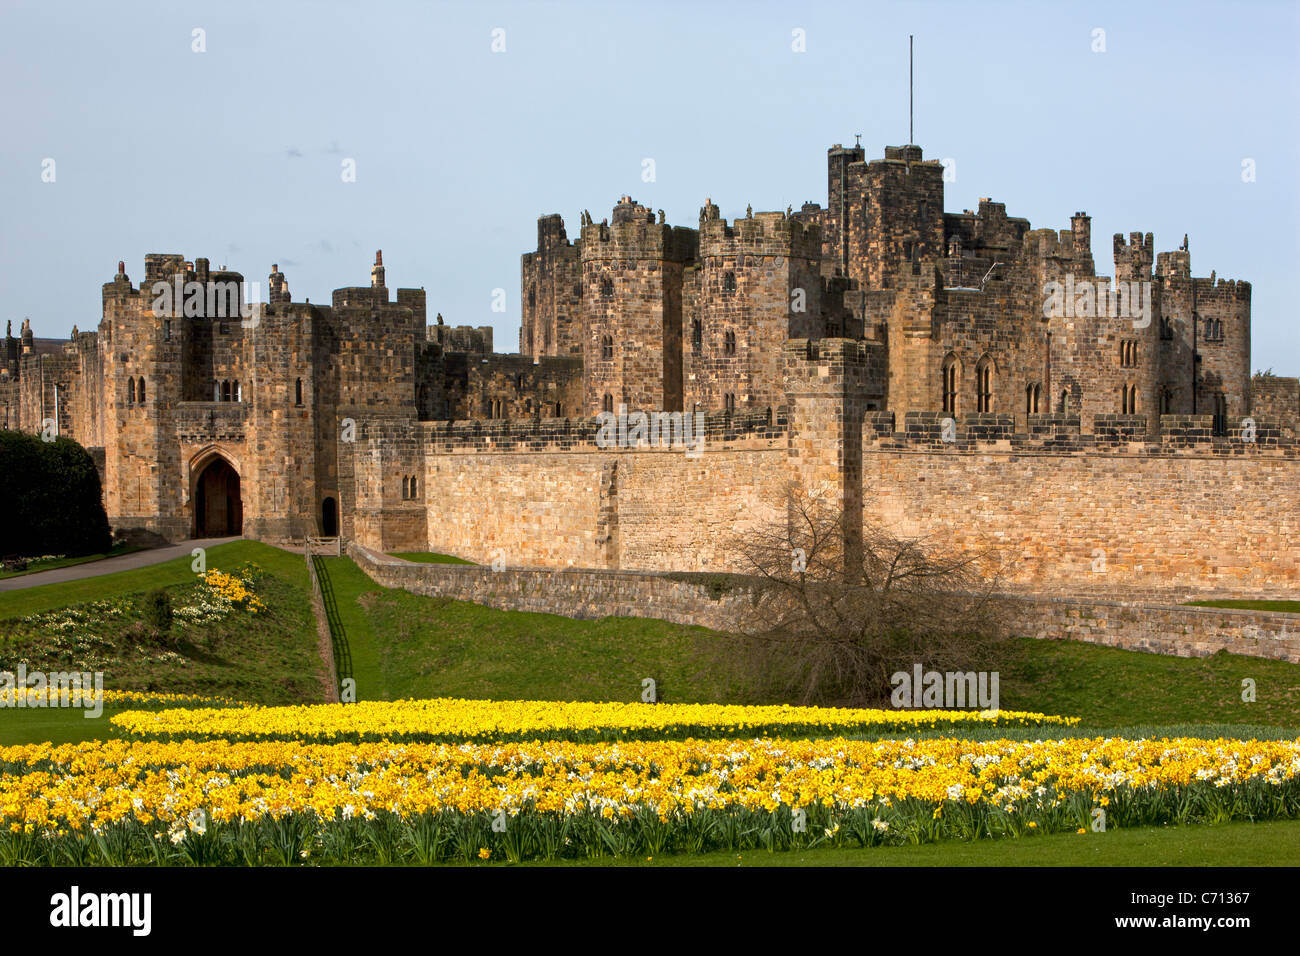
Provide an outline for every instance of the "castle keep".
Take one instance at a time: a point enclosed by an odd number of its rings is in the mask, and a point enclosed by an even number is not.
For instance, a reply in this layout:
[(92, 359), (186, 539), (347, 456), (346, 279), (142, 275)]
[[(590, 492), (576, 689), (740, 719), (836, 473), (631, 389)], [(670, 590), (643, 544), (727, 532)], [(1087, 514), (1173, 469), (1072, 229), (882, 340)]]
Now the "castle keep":
[[(276, 542), (334, 533), (381, 550), (437, 550), (521, 566), (726, 570), (735, 564), (726, 542), (774, 511), (792, 484), (828, 491), (852, 515), (909, 533), (942, 532), (963, 548), (997, 543), (1017, 556), (1015, 578), (1060, 587), (1098, 584), (1096, 551), (1103, 551), (1107, 586), (1171, 582), (1265, 589), (1297, 582), (1298, 380), (1250, 375), (1250, 283), (1192, 275), (1189, 242), (1157, 254), (1151, 234), (1115, 235), (1112, 276), (1099, 275), (1091, 253), (1091, 218), (1078, 211), (1064, 230), (1037, 229), (988, 198), (960, 214), (944, 212), (944, 167), (909, 144), (868, 162), (861, 146), (828, 150), (827, 202), (726, 220), (711, 200), (687, 228), (625, 196), (601, 222), (584, 212), (574, 240), (557, 214), (538, 219), (537, 250), (522, 255), (520, 354), (493, 353), (491, 331), (428, 322), (424, 289), (389, 289), (379, 253), (368, 285), (335, 290), (330, 305), (293, 301), (285, 276), (273, 265), (264, 307), (244, 310), (244, 276), (175, 254), (146, 256), (143, 281), (132, 283), (123, 264), (103, 289), (100, 327), (61, 343), (34, 338), (29, 324), (0, 343), (0, 402), (6, 426), (68, 435), (91, 449), (101, 466), (107, 511), (115, 528), (143, 527), (172, 539), (239, 533)], [(607, 447), (597, 415), (699, 411), (707, 440), (698, 459), (666, 446)]]

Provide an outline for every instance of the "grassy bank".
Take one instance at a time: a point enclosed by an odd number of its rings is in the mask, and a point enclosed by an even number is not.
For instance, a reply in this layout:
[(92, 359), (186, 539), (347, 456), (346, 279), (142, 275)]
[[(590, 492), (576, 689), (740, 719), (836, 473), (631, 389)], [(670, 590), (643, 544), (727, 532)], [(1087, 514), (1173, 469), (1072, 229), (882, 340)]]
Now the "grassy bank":
[[(229, 612), (205, 611), (199, 619), (185, 622), (179, 614), (169, 630), (160, 632), (141, 623), (140, 594), (157, 587), (166, 590), (176, 610), (212, 605), (186, 557), (155, 566), (0, 595), (0, 671), (15, 671), (21, 663), (29, 672), (101, 671), (106, 689), (192, 694), (269, 703), (307, 702), (323, 699), (320, 683), (323, 667), (318, 654), (305, 565), (300, 556), (254, 542), (236, 542), (209, 549), (206, 567), (230, 572), (247, 565), (257, 565), (255, 593), (266, 609), (256, 614), (239, 608)], [(13, 735), (43, 728), (63, 739), (79, 739), (102, 722), (85, 719), (79, 711), (7, 709), (0, 716), (0, 740), (9, 726)]]
[[(582, 621), (558, 616), (498, 610), (464, 602), (424, 597), (378, 586), (345, 557), (326, 560), (348, 628), (361, 699), (444, 696), (503, 699), (639, 700), (644, 678), (654, 678), (658, 699), (665, 701), (763, 703), (727, 665), (731, 643), (726, 634), (651, 619), (616, 618)], [(1153, 726), (1178, 724), (1300, 727), (1300, 665), (1223, 653), (1204, 658), (1179, 658), (1067, 641), (1041, 641), (1027, 638), (1010, 642), (999, 670), (1002, 708), (1079, 716), (1091, 727)], [(1242, 679), (1255, 681), (1256, 702), (1242, 701)]]

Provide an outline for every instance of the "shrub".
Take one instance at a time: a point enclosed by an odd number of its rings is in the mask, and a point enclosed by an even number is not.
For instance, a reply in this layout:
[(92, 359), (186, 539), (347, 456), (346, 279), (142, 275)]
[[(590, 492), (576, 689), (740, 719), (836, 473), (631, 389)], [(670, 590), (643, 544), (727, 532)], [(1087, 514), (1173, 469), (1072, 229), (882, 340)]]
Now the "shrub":
[(803, 493), (791, 495), (774, 518), (743, 533), (733, 544), (756, 582), (738, 645), (728, 657), (766, 693), (796, 697), (799, 702), (856, 706), (886, 705), (891, 699), (892, 675), (921, 666), (925, 671), (966, 672), (995, 669), (1010, 631), (1011, 609), (996, 593), (1003, 557), (995, 551), (961, 552), (937, 540), (900, 538), (829, 501)]
[(174, 616), (170, 595), (163, 589), (159, 588), (147, 592), (141, 600), (140, 609), (141, 621), (160, 636), (166, 635), (170, 631)]
[(91, 455), (80, 445), (64, 436), (48, 442), (35, 435), (0, 429), (0, 499), (12, 504), (5, 521), (0, 523), (0, 555), (25, 557), (58, 554), (74, 557), (109, 551), (112, 536), (103, 504), (99, 474)]

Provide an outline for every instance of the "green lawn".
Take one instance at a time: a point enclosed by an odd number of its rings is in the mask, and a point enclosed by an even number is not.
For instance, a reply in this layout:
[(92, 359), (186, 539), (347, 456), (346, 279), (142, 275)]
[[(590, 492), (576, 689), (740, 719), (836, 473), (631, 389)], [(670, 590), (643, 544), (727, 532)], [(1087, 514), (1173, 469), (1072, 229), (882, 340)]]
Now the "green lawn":
[(0, 708), (0, 747), (40, 742), (60, 744), (96, 739), (100, 740), (124, 736), (122, 732), (109, 722), (112, 716), (124, 710), (140, 710), (141, 704), (105, 705), (99, 717), (86, 717), (84, 710), (73, 708)]
[(1012, 839), (948, 841), (912, 846), (825, 848), (779, 852), (752, 851), (628, 858), (603, 857), (592, 860), (525, 863), (520, 866), (639, 866), (662, 867), (699, 866), (774, 867), (873, 866), (879, 867), (1056, 866), (1140, 867), (1157, 866), (1300, 866), (1300, 821), (1271, 821), (1255, 823), (1138, 828), (1081, 834), (1053, 834)]
[(141, 546), (132, 546), (120, 544), (115, 546), (105, 553), (73, 557), (60, 558), (46, 561), (31, 562), (25, 570), (19, 571), (8, 571), (0, 570), (0, 579), (4, 579), (23, 576), (44, 571), (84, 564), (101, 560), (105, 558), (120, 556), (142, 550)]
[(659, 700), (749, 701), (739, 683), (720, 676), (709, 663), (725, 638), (706, 630), (642, 618), (608, 618), (592, 622), (552, 615), (497, 610), (470, 603), (418, 596), (402, 590), (380, 588), (347, 558), (325, 559), (351, 647), (359, 699), (447, 696), (496, 699), (640, 700), (643, 678), (656, 679)]
[(1188, 602), (1188, 606), (1193, 606), (1238, 609), (1290, 613), (1300, 613), (1300, 601), (1282, 600), (1215, 600), (1211, 601)]
[[(1009, 710), (1031, 710), (1080, 716), (1093, 725), (1204, 723), (1239, 723), (1293, 727), (1300, 726), (1300, 664), (1222, 653), (1200, 658), (1184, 658), (1118, 649), (1081, 642), (1026, 639), (1015, 642), (1015, 650), (1001, 670), (1001, 706)], [(1257, 699), (1252, 703), (1242, 702), (1242, 679), (1254, 679)]]
[[(759, 702), (727, 665), (729, 638), (717, 632), (644, 618), (613, 618), (585, 621), (550, 615), (497, 610), (464, 602), (418, 596), (402, 590), (380, 588), (347, 558), (325, 559), (348, 630), (361, 699), (444, 696), (499, 699), (639, 700), (642, 678), (655, 678), (659, 700), (689, 702)], [(1010, 642), (999, 670), (1001, 707), (1078, 716), (1090, 727), (1160, 726), (1177, 724), (1300, 727), (1300, 665), (1226, 653), (1204, 658), (1179, 658), (1069, 641), (1041, 641), (1028, 638)], [(1243, 677), (1256, 681), (1256, 702), (1241, 701)]]
[[(255, 590), (268, 609), (256, 615), (238, 609), (222, 620), (171, 628), (172, 639), (160, 638), (141, 625), (138, 603), (139, 592), (156, 587), (166, 588), (175, 608), (196, 601), (200, 591), (188, 557), (141, 569), (0, 594), (0, 671), (14, 671), (20, 662), (30, 671), (102, 671), (105, 689), (168, 692), (232, 698), (267, 703), (285, 703), (323, 700), (323, 663), (319, 658), (306, 569), (302, 557), (255, 542), (235, 542), (208, 549), (206, 567), (230, 572), (251, 561), (263, 570)], [(69, 739), (103, 735), (107, 720), (87, 720), (80, 711), (8, 708), (0, 712), (0, 740), (31, 739), (32, 734)], [(100, 604), (88, 621), (64, 610), (71, 606), (93, 603)]]
[(390, 556), (417, 563), (453, 564), (464, 565), (474, 565), (475, 563), (458, 557), (434, 552), (392, 552)]

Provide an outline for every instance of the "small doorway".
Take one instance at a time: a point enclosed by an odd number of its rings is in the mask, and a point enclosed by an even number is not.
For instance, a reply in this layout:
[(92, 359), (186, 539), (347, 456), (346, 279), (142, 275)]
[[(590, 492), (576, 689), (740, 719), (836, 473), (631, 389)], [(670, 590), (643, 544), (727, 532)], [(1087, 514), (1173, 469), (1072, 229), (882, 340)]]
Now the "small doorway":
[(334, 537), (338, 535), (337, 504), (336, 499), (331, 496), (324, 498), (322, 504), (321, 519), (322, 537)]
[(216, 457), (200, 473), (195, 490), (194, 499), (195, 537), (210, 537), (233, 536), (242, 534), (242, 504), (239, 475), (224, 458)]

